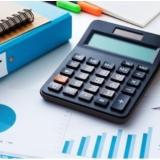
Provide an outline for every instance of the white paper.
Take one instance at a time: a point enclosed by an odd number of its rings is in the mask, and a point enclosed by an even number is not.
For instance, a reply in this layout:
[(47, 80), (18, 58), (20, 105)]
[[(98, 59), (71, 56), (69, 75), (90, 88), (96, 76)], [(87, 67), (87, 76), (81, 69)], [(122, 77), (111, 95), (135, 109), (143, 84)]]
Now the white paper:
[(126, 2), (122, 1), (93, 1), (90, 3), (92, 3), (102, 8), (106, 14), (110, 15), (115, 17), (133, 24), (142, 27), (144, 27), (160, 13), (160, 2), (148, 1), (124, 1)]

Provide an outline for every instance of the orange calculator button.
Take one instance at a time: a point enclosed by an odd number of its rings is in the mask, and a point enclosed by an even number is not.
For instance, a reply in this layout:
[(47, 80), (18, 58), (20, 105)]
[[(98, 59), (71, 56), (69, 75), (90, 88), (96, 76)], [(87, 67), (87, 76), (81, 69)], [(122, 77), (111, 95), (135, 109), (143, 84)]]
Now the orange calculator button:
[(66, 84), (68, 82), (69, 78), (66, 76), (64, 76), (59, 74), (57, 75), (52, 79), (56, 82), (62, 84)]

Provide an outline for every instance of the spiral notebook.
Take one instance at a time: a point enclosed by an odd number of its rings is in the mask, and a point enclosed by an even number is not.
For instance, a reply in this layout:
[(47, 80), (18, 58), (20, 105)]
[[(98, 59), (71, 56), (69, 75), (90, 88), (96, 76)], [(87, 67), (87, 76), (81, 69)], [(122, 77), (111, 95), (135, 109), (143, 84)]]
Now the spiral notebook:
[(4, 43), (11, 39), (21, 35), (38, 27), (50, 21), (46, 18), (33, 12), (31, 9), (32, 8), (25, 8), (22, 6), (18, 4), (15, 3), (17, 2), (7, 2), (1, 1), (0, 4), (0, 44)]

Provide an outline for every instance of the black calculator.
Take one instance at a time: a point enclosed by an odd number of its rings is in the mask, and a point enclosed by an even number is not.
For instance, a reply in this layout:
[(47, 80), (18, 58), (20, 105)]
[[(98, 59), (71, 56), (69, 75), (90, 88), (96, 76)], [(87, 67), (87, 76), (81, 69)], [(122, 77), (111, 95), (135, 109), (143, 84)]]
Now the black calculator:
[(44, 85), (41, 90), (41, 94), (44, 98), (46, 100), (59, 103), (64, 106), (91, 114), (98, 117), (118, 123), (124, 122), (128, 119), (129, 115), (147, 86), (152, 78), (160, 63), (160, 36), (153, 34), (107, 22), (97, 20), (93, 21), (77, 45)]

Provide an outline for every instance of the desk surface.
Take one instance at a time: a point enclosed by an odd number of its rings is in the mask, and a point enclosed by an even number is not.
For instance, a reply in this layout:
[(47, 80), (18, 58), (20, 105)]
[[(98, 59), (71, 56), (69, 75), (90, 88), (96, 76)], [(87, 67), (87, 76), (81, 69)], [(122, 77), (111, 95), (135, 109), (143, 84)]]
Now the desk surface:
[[(160, 142), (157, 142), (158, 136), (157, 131), (160, 135), (160, 129), (156, 124), (159, 120), (160, 111), (151, 110), (152, 107), (158, 107), (160, 103), (159, 95), (160, 87), (160, 69), (151, 83), (137, 107), (131, 120), (127, 123), (123, 125), (118, 125), (95, 118), (94, 117), (65, 108), (45, 102), (41, 97), (39, 93), (40, 88), (72, 49), (78, 42), (88, 26), (93, 20), (99, 19), (139, 29), (139, 28), (116, 19), (106, 16), (97, 17), (83, 13), (79, 14), (73, 14), (73, 35), (70, 42), (53, 51), (5, 78), (0, 80), (0, 102), (10, 106), (16, 111), (17, 117), (17, 122), (11, 129), (5, 132), (0, 135), (1, 146), (0, 151), (40, 157), (53, 157), (66, 156), (59, 154), (65, 140), (70, 138), (78, 140), (83, 135), (89, 135), (94, 136), (108, 131), (111, 134), (117, 134), (117, 128), (122, 128), (125, 132), (124, 134), (132, 132), (137, 133), (141, 133), (147, 130), (149, 126), (153, 128), (154, 139), (152, 140), (151, 147), (150, 156), (156, 158), (160, 154), (160, 150), (157, 149), (160, 143)], [(143, 30), (154, 33), (160, 34), (160, 15), (154, 20)], [(122, 157), (122, 152), (119, 151), (116, 156)], [(91, 155), (92, 146), (87, 153)], [(36, 142), (30, 147), (31, 141)], [(4, 142), (12, 141), (12, 145), (8, 143)], [(105, 157), (105, 153), (103, 153), (101, 157)], [(137, 147), (135, 154), (136, 159), (136, 151), (139, 152)], [(122, 144), (121, 151), (124, 145)]]

